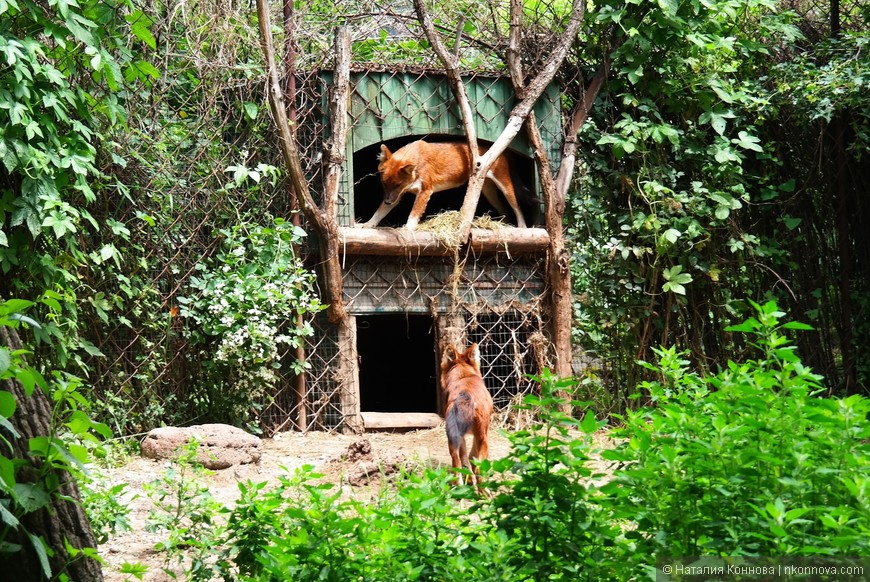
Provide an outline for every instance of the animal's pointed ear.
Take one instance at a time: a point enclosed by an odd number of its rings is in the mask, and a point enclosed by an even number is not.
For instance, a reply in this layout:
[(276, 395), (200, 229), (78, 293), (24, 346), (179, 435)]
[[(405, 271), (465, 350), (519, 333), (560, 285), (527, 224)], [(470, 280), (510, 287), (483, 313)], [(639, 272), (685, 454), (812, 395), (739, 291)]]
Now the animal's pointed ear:
[(405, 176), (411, 178), (413, 177), (416, 169), (416, 164), (409, 163), (400, 168), (400, 173)]
[(455, 361), (456, 357), (456, 352), (455, 348), (452, 344), (448, 344), (446, 347), (442, 356), (442, 365), (451, 365)]
[(466, 358), (475, 363), (480, 368), (480, 352), (479, 347), (477, 343), (473, 343), (468, 348), (465, 353)]
[(380, 147), (380, 154), (378, 155), (378, 159), (380, 162), (384, 162), (390, 159), (392, 155), (390, 151), (384, 143)]

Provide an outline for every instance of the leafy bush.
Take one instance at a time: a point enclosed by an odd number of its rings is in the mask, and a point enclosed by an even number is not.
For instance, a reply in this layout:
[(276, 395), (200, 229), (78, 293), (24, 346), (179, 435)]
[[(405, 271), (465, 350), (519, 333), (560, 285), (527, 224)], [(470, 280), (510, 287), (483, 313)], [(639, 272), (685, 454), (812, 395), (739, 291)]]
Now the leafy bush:
[(466, 580), (622, 580), (630, 573), (631, 561), (619, 561), (627, 545), (610, 495), (602, 492), (594, 480), (598, 475), (588, 466), (594, 452), (591, 435), (601, 426), (591, 413), (579, 422), (559, 412), (560, 399), (554, 395), (571, 384), (546, 373), (542, 378), (542, 397), (529, 397), (527, 406), (539, 409), (543, 420), (537, 428), (512, 434), (513, 454), (502, 462), (484, 463), (484, 473), (491, 472), (487, 486), (493, 497), (476, 498), (470, 487), (454, 487), (454, 477), (445, 468), (416, 470), (399, 477), (367, 503), (354, 498), (348, 492), (322, 480), (310, 467), (301, 468), (291, 477), (282, 477), (278, 486), (269, 490), (265, 484), (240, 484), (241, 499), (229, 513), (223, 539), (211, 542), (212, 547), (223, 547), (218, 569), (227, 580), (238, 574), (244, 580)]
[[(305, 235), (303, 229), (281, 219), (277, 219), (268, 227), (242, 220), (238, 226), (222, 231), (223, 244), (216, 256), (197, 265), (198, 274), (190, 278), (190, 293), (185, 297), (178, 297), (182, 315), (192, 323), (190, 335), (193, 342), (203, 346), (200, 353), (205, 371), (199, 382), (208, 417), (236, 422), (250, 420), (252, 404), (260, 403), (277, 381), (283, 348), (297, 348), (305, 337), (313, 334), (313, 327), (302, 317), (323, 310), (314, 287), (314, 274), (304, 268), (294, 249)], [(292, 371), (299, 374), (304, 368), (304, 362), (290, 358)]]
[(630, 499), (632, 508), (628, 512), (637, 528), (629, 533), (644, 555), (763, 555), (774, 556), (821, 554), (866, 555), (870, 538), (870, 483), (868, 449), (870, 401), (860, 396), (838, 399), (821, 398), (820, 378), (802, 365), (784, 331), (807, 329), (802, 323), (780, 323), (783, 314), (773, 302), (755, 306), (759, 316), (727, 330), (747, 335), (759, 358), (740, 363), (731, 362), (714, 377), (702, 378), (691, 370), (687, 361), (673, 349), (659, 350), (660, 364), (650, 367), (662, 380), (643, 384), (656, 406), (627, 415), (625, 427), (616, 433), (626, 440), (621, 447), (604, 455), (627, 464), (615, 477)]
[(112, 537), (118, 533), (131, 530), (129, 519), (130, 510), (128, 506), (121, 500), (128, 483), (109, 484), (104, 474), (94, 468), (78, 479), (82, 500), (82, 504), (87, 514), (93, 533), (98, 544), (104, 544)]
[(469, 580), (488, 579), (481, 570), (485, 565), (464, 553), (476, 538), (480, 525), (472, 525), (451, 496), (445, 471), (432, 471), (423, 476), (407, 475), (397, 483), (397, 492), (390, 493), (384, 488), (370, 504), (353, 499), (332, 484), (319, 482), (321, 477), (310, 467), (303, 467), (292, 477), (282, 477), (279, 487), (264, 493), (261, 486), (242, 486), (243, 497), (229, 517), (228, 539), (233, 545), (228, 555), (237, 561), (240, 571), (258, 580), (346, 580), (367, 579), (390, 580), (444, 580), (459, 572)]
[(215, 553), (215, 540), (219, 539), (222, 529), (217, 518), (222, 506), (211, 494), (203, 479), (210, 473), (197, 461), (199, 443), (193, 438), (182, 450), (178, 458), (172, 461), (164, 475), (145, 485), (146, 493), (153, 504), (146, 526), (147, 530), (153, 532), (167, 532), (167, 538), (156, 546), (156, 550), (165, 552), (167, 565), (173, 560), (180, 565), (189, 559), (190, 566), (186, 573), (193, 579), (209, 580), (210, 576), (200, 577), (204, 573), (211, 573), (212, 557)]
[(515, 566), (522, 579), (551, 580), (619, 580), (628, 577), (629, 565), (621, 555), (625, 541), (614, 513), (614, 501), (610, 494), (599, 490), (597, 481), (603, 477), (589, 462), (598, 454), (591, 436), (604, 425), (589, 410), (581, 421), (560, 411), (564, 400), (558, 394), (574, 385), (574, 379), (559, 379), (546, 370), (543, 375), (534, 379), (541, 387), (541, 396), (528, 395), (523, 406), (537, 409), (540, 422), (527, 429), (508, 435), (512, 445), (511, 455), (492, 464), (500, 478), (492, 484), (497, 493), (488, 508), (494, 525), (514, 543), (516, 549), (508, 557), (509, 563)]

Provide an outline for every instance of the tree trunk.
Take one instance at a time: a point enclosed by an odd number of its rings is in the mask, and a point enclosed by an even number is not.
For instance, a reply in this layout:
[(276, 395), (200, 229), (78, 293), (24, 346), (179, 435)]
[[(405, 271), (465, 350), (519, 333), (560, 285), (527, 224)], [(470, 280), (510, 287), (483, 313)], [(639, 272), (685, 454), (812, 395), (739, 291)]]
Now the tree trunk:
[[(96, 560), (82, 556), (72, 561), (66, 549), (66, 543), (77, 549), (96, 548), (96, 542), (87, 517), (80, 503), (80, 494), (77, 484), (68, 472), (59, 472), (56, 476), (60, 484), (54, 494), (48, 507), (25, 515), (21, 520), (21, 526), (28, 532), (41, 537), (54, 554), (48, 559), (53, 577), (64, 571), (73, 581), (82, 582), (102, 581), (103, 577), (100, 564)], [(19, 434), (19, 439), (7, 433), (3, 434), (12, 444), (12, 458), (28, 460), (33, 464), (40, 463), (39, 459), (32, 459), (27, 452), (30, 438), (49, 435), (52, 415), (52, 405), (45, 393), (37, 387), (29, 397), (20, 383), (12, 378), (0, 382), (0, 388), (11, 393), (17, 401), (17, 409), (10, 421)], [(16, 554), (2, 554), (0, 569), (4, 580), (27, 582), (45, 579), (39, 556), (28, 538), (19, 531), (13, 533), (10, 541), (20, 544), (23, 549)], [(15, 329), (0, 326), (0, 344), (14, 351), (23, 348)], [(34, 471), (28, 464), (18, 469), (15, 477), (18, 482), (32, 481), (35, 477)]]
[[(337, 218), (320, 209), (312, 196), (305, 178), (297, 145), (291, 131), (286, 108), (285, 97), (282, 91), (277, 70), (268, 2), (264, 0), (257, 0), (257, 15), (263, 53), (266, 64), (268, 80), (268, 96), (279, 139), (279, 143), (288, 175), (302, 211), (317, 235), (319, 242), (326, 296), (328, 306), (327, 315), (331, 323), (341, 323), (347, 316), (342, 294), (342, 272), (339, 258)], [(335, 140), (334, 149), (342, 152), (344, 144)], [(336, 161), (332, 159), (328, 162), (333, 165)], [(337, 68), (344, 65), (337, 63)], [(330, 193), (325, 193), (327, 199)]]
[(552, 51), (546, 65), (538, 71), (525, 87), (521, 98), (511, 111), (504, 130), (483, 156), (475, 155), (476, 136), (473, 114), (467, 93), (462, 83), (457, 60), (448, 52), (435, 28), (433, 20), (422, 0), (414, 0), (413, 4), (426, 37), (443, 66), (461, 114), (462, 123), (466, 132), (471, 153), (471, 173), (461, 211), (462, 219), (458, 236), (460, 243), (464, 243), (470, 235), (473, 218), (487, 173), (496, 159), (503, 153), (520, 131), (538, 99), (556, 75), (577, 35), (583, 19), (585, 3), (578, 0), (573, 1), (572, 11), (556, 46)]
[[(529, 111), (525, 118), (525, 125), (530, 143), (534, 150), (540, 176), (545, 209), (545, 225), (549, 235), (547, 271), (547, 282), (551, 312), (551, 332), (555, 355), (554, 370), (559, 377), (573, 376), (571, 339), (573, 320), (572, 288), (570, 268), (570, 254), (565, 246), (563, 228), (563, 219), (567, 186), (563, 191), (554, 180), (544, 144), (537, 123), (534, 111)], [(512, 0), (509, 48), (507, 55), (507, 65), (515, 91), (520, 99), (526, 99), (528, 88), (525, 83), (521, 60), (522, 4), (520, 0)], [(574, 165), (573, 150), (568, 160), (562, 160), (562, 167)], [(582, 4), (575, 8), (578, 18), (582, 18)], [(566, 399), (562, 409), (569, 413), (571, 405)], [(560, 176), (563, 181), (570, 181), (570, 172), (567, 178)]]

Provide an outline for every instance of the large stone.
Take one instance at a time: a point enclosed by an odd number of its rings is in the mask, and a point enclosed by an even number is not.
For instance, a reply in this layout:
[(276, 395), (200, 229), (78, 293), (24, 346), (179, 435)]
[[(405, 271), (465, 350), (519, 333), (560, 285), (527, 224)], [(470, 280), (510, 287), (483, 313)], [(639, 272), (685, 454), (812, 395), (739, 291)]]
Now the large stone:
[(262, 443), (261, 439), (233, 426), (221, 424), (204, 424), (184, 428), (174, 427), (164, 427), (153, 429), (146, 435), (141, 444), (141, 452), (144, 457), (155, 459), (176, 459), (183, 452), (183, 448), (194, 438), (199, 442), (198, 453), (198, 462), (208, 469), (224, 469), (232, 466), (259, 462), (262, 452)]

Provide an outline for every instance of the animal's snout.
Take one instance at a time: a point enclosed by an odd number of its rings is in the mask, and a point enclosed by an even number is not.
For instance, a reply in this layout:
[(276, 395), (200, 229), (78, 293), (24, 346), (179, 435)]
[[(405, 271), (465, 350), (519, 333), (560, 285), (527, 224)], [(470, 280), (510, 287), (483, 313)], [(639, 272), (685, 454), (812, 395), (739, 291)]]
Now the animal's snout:
[(384, 199), (384, 203), (389, 206), (393, 205), (398, 201), (401, 190), (397, 189), (391, 190), (385, 190)]

